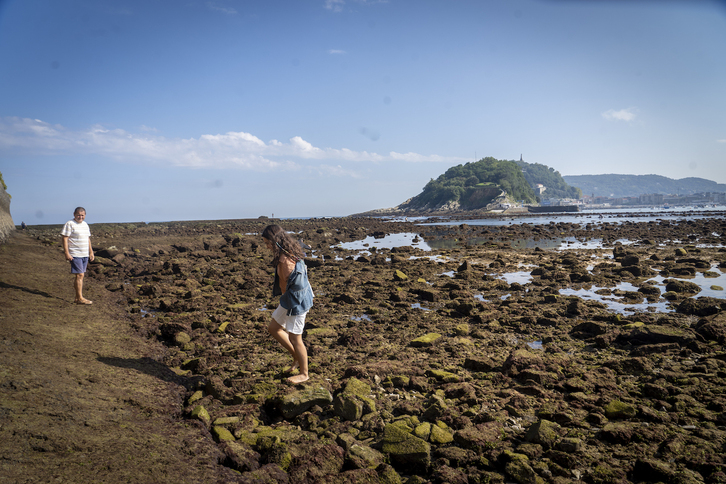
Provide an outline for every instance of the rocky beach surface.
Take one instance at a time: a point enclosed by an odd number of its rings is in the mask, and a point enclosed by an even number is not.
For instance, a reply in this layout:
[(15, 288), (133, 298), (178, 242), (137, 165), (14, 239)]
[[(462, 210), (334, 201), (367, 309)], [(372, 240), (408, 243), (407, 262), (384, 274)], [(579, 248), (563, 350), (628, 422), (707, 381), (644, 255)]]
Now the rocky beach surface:
[[(121, 321), (137, 335), (160, 345), (150, 358), (173, 376), (164, 378), (181, 395), (176, 415), (215, 448), (207, 458), (221, 468), (217, 482), (342, 483), (623, 483), (627, 482), (726, 483), (726, 293), (721, 282), (726, 271), (726, 221), (719, 211), (696, 218), (565, 222), (554, 220), (537, 224), (435, 225), (363, 217), (273, 221), (269, 219), (131, 224), (92, 224), (96, 259), (89, 269), (87, 285), (111, 299)], [(265, 330), (278, 300), (271, 297), (271, 258), (259, 235), (269, 223), (278, 223), (309, 246), (307, 263), (316, 298), (303, 335), (309, 351), (311, 380), (295, 386), (286, 381), (290, 358)], [(58, 229), (34, 226), (26, 232), (36, 244), (59, 251)], [(398, 234), (410, 234), (416, 243), (384, 248), (373, 243)], [(364, 246), (357, 250), (345, 248), (356, 240)]]

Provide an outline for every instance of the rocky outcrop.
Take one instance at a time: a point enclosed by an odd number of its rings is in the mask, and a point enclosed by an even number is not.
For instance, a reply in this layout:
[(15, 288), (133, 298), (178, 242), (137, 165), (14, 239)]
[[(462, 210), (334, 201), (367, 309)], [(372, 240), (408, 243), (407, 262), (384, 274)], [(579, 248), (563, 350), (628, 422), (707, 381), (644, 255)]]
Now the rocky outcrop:
[(0, 184), (0, 243), (4, 243), (12, 232), (16, 229), (10, 213), (10, 195), (5, 191), (4, 184)]

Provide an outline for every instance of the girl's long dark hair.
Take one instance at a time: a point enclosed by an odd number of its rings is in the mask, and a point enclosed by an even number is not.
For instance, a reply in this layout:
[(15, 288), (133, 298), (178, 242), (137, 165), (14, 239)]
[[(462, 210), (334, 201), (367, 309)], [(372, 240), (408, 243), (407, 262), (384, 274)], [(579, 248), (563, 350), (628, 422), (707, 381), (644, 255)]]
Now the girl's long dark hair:
[(283, 253), (295, 260), (301, 259), (305, 256), (299, 243), (291, 236), (287, 233), (278, 225), (269, 225), (262, 231), (262, 237), (273, 242), (274, 256), (272, 266), (276, 268)]

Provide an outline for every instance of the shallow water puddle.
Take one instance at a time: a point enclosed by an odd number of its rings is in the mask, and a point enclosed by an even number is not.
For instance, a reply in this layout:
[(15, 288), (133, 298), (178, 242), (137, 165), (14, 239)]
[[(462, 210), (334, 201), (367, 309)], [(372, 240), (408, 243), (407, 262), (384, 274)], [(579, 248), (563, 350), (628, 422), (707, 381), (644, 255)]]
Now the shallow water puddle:
[(350, 319), (357, 322), (365, 320), (366, 321), (371, 321), (371, 319), (368, 315), (364, 314), (360, 316), (351, 316)]
[(430, 311), (430, 308), (423, 307), (420, 303), (415, 303), (411, 305), (412, 310), (413, 309), (420, 309), (426, 311)]
[[(674, 312), (673, 308), (669, 310), (667, 301), (633, 303), (621, 302), (625, 299), (613, 294), (597, 294), (598, 291), (614, 292), (618, 291), (637, 292), (639, 288), (627, 282), (623, 282), (612, 288), (593, 286), (588, 289), (560, 289), (559, 294), (567, 296), (576, 296), (586, 300), (595, 300), (604, 304), (610, 309), (622, 313), (641, 310), (663, 312)], [(719, 277), (707, 277), (700, 271), (693, 278), (655, 276), (645, 282), (651, 282), (661, 291), (661, 297), (665, 290), (664, 279), (672, 279), (691, 282), (698, 285), (702, 290), (693, 298), (703, 297), (726, 298), (726, 292), (723, 288), (726, 284), (726, 274), (720, 272), (716, 266), (712, 266), (711, 271), (718, 273)]]
[(499, 279), (505, 280), (508, 284), (517, 283), (524, 285), (532, 281), (533, 277), (530, 272), (526, 271), (521, 271), (517, 272), (505, 273), (495, 277)]
[(376, 238), (372, 236), (368, 236), (362, 240), (350, 242), (342, 242), (331, 248), (340, 248), (348, 250), (360, 251), (364, 251), (371, 247), (375, 247), (378, 249), (392, 249), (398, 247), (411, 247), (418, 248), (425, 251), (430, 251), (433, 249), (423, 239), (418, 233), (396, 233), (394, 234), (388, 234), (381, 238)]
[(623, 283), (613, 288), (606, 288), (594, 286), (588, 289), (560, 289), (559, 294), (566, 296), (576, 296), (584, 300), (593, 300), (605, 304), (608, 309), (623, 314), (628, 312), (641, 311), (672, 312), (675, 310), (668, 308), (668, 301), (657, 302), (631, 303), (620, 302), (626, 299), (611, 294), (601, 295), (596, 292), (604, 289), (615, 291), (619, 290), (635, 292), (638, 289), (628, 283)]
[[(726, 285), (726, 274), (722, 273), (716, 266), (712, 266), (711, 271), (719, 274), (718, 277), (707, 277), (701, 272), (697, 272), (695, 276), (691, 278), (682, 278), (657, 276), (648, 280), (654, 282), (659, 286), (664, 287), (663, 283), (664, 279), (676, 279), (684, 281), (688, 281), (698, 285), (702, 289), (695, 297), (703, 297), (726, 298), (726, 290), (723, 289)], [(722, 289), (712, 289), (713, 286), (721, 287)]]

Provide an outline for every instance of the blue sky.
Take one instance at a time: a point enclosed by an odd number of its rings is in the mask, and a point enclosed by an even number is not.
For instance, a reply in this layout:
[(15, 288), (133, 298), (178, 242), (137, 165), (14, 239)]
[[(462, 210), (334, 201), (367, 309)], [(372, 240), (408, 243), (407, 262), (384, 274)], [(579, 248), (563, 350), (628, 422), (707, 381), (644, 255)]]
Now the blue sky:
[(394, 206), (419, 193), (427, 182), (450, 167), (489, 156), (546, 164), (564, 175), (615, 173), (661, 175), (673, 178), (700, 177), (726, 184), (726, 3), (713, 1), (444, 0), (296, 0), (292, 1), (186, 0), (0, 0), (0, 170), (12, 196), (11, 211), (15, 223), (54, 224), (68, 221), (75, 206), (85, 206), (89, 223), (276, 217), (337, 216)]

